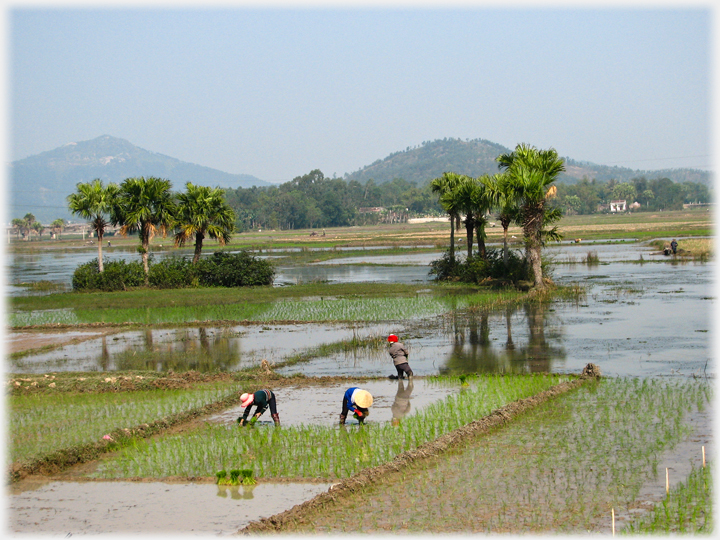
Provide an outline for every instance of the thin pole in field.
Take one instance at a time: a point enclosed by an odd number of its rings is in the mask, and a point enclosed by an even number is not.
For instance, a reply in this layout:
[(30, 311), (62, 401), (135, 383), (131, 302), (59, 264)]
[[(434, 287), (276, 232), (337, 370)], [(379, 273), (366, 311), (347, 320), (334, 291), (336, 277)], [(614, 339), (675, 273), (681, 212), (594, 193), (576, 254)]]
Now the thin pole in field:
[(666, 468), (666, 494), (669, 494), (669, 475), (668, 468)]
[(703, 444), (702, 449), (702, 461), (703, 467), (704, 469), (706, 464), (705, 455), (705, 447)]
[(615, 534), (615, 519), (614, 508), (615, 507), (611, 508), (612, 522), (612, 535), (614, 538)]

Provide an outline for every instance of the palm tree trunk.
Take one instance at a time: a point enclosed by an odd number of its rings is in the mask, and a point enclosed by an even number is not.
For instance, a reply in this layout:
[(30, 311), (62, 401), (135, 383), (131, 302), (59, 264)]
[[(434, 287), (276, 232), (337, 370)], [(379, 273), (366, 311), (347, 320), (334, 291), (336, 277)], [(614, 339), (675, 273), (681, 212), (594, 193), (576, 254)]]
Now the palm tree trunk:
[(451, 260), (454, 261), (455, 256), (454, 252), (455, 244), (455, 218), (451, 213), (450, 218), (451, 229), (450, 236), (450, 246), (449, 251)]
[(204, 235), (202, 232), (197, 232), (196, 235), (195, 247), (193, 261), (193, 265), (199, 261), (201, 254)]
[(467, 254), (468, 258), (472, 257), (473, 238), (474, 224), (474, 219), (469, 213), (466, 217), (465, 222), (467, 242)]
[(102, 249), (102, 245), (103, 235), (98, 230), (98, 269), (101, 274), (104, 270), (103, 258)]
[(149, 285), (149, 260), (148, 262), (149, 254), (149, 238), (144, 234), (141, 241), (142, 243), (142, 252), (141, 256), (143, 264), (145, 275), (145, 285)]
[(504, 226), (503, 227), (503, 235), (504, 239), (503, 252), (503, 257), (504, 265), (507, 269), (508, 263), (508, 227)]

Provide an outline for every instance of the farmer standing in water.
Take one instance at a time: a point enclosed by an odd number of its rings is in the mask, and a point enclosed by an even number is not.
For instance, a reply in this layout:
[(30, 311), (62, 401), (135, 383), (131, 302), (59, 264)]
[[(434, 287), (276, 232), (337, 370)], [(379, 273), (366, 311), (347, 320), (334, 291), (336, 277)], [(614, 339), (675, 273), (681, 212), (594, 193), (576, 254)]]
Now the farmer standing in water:
[[(265, 411), (269, 406), (272, 418), (276, 426), (280, 426), (279, 416), (277, 410), (275, 394), (269, 390), (260, 390), (253, 393), (243, 393), (241, 396), (241, 404), (245, 409), (244, 414), (236, 420), (241, 427), (248, 425), (253, 425)], [(247, 421), (251, 409), (254, 404), (256, 406), (256, 410), (251, 420)]]
[(403, 379), (406, 373), (408, 378), (413, 377), (413, 372), (409, 366), (408, 361), (408, 351), (404, 344), (400, 342), (397, 335), (393, 334), (388, 336), (387, 340), (390, 344), (389, 353), (393, 360), (397, 372), (397, 376), (389, 376), (394, 379)]
[(344, 425), (349, 412), (352, 412), (360, 424), (364, 424), (364, 420), (369, 414), (369, 408), (373, 402), (373, 397), (368, 391), (355, 387), (350, 387), (345, 393), (342, 402), (342, 408), (340, 416), (340, 425)]

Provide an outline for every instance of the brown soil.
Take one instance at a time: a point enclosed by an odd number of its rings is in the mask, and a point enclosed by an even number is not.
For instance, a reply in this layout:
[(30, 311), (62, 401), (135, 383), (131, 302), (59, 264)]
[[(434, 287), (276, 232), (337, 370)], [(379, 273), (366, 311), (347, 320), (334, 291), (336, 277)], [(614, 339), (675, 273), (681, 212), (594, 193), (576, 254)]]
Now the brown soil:
[[(517, 416), (543, 402), (576, 388), (590, 380), (595, 380), (594, 376), (584, 375), (575, 380), (561, 383), (534, 396), (516, 401), (505, 406), (484, 417), (474, 421), (416, 449), (404, 452), (391, 461), (376, 467), (365, 469), (331, 487), (328, 491), (317, 496), (280, 514), (252, 522), (238, 532), (245, 534), (264, 532), (279, 532), (295, 524), (309, 523), (313, 513), (330, 504), (345, 504), (364, 488), (388, 480), (389, 476), (419, 461), (435, 457), (455, 447), (472, 438), (504, 425)], [(593, 372), (596, 368), (588, 366), (587, 371)]]

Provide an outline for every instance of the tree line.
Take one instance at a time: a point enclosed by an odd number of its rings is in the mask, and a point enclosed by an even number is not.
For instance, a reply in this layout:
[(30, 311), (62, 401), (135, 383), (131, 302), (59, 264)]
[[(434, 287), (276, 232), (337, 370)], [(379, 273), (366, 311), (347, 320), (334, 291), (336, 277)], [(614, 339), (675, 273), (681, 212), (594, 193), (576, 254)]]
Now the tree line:
[[(226, 193), (228, 204), (237, 212), (236, 230), (241, 231), (252, 229), (301, 229), (374, 224), (416, 216), (439, 215), (444, 212), (430, 182), (422, 186), (401, 178), (378, 185), (371, 179), (364, 183), (354, 180), (348, 182), (338, 178), (326, 178), (320, 170), (314, 170), (280, 186), (228, 189)], [(557, 183), (557, 194), (549, 204), (568, 215), (606, 212), (608, 203), (613, 200), (626, 200), (628, 207), (635, 202), (639, 203), (638, 211), (679, 210), (686, 203), (709, 203), (712, 195), (706, 185), (690, 182), (678, 184), (667, 178), (648, 180), (640, 176), (628, 182), (590, 180), (586, 178), (575, 184)]]

